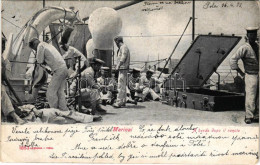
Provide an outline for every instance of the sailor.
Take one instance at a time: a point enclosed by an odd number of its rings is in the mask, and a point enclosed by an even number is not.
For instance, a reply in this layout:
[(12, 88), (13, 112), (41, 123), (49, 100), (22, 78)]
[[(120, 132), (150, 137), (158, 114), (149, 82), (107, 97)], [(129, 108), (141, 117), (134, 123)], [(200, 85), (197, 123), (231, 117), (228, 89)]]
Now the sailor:
[(73, 124), (77, 122), (84, 123), (88, 123), (102, 120), (102, 117), (100, 116), (94, 116), (85, 114), (75, 111), (62, 111), (58, 109), (52, 108), (37, 109), (33, 106), (27, 106), (29, 107), (25, 107), (24, 110), (29, 111), (30, 111), (28, 116), (24, 118), (27, 122), (28, 121), (34, 122), (34, 121), (42, 123), (61, 124)]
[(103, 103), (104, 101), (104, 104), (110, 104), (112, 100), (112, 93), (114, 90), (114, 84), (112, 80), (113, 79), (109, 77), (109, 67), (101, 67), (101, 75), (98, 79), (97, 77), (97, 83), (100, 85), (101, 89), (101, 99)]
[(127, 94), (126, 91), (127, 79), (127, 75), (129, 67), (130, 61), (130, 52), (127, 46), (123, 41), (123, 38), (121, 37), (116, 37), (114, 40), (118, 48), (119, 48), (118, 53), (117, 63), (116, 70), (120, 71), (119, 72), (118, 81), (118, 93), (116, 103), (113, 104), (114, 107), (119, 108), (123, 106), (125, 106)]
[[(81, 97), (82, 105), (86, 107), (91, 107), (92, 111), (90, 113), (93, 115), (100, 113), (101, 114), (107, 113), (105, 112), (107, 111), (100, 107), (100, 98), (101, 100), (100, 92), (101, 88), (100, 87), (96, 82), (95, 80), (95, 76), (100, 70), (103, 63), (104, 65), (104, 61), (101, 60), (96, 58), (93, 58), (90, 62), (90, 66), (81, 73)], [(75, 94), (77, 92), (76, 89), (76, 88), (77, 83), (75, 79), (70, 86), (71, 92), (71, 94)]]
[(150, 94), (153, 100), (156, 101), (160, 101), (159, 96), (154, 90), (156, 82), (159, 83), (161, 82), (159, 82), (153, 78), (152, 77), (152, 76), (154, 72), (154, 71), (149, 69), (148, 71), (147, 69), (146, 75), (142, 77), (141, 76), (140, 85), (140, 89), (143, 89), (143, 93), (142, 91), (143, 97), (142, 95), (143, 99), (143, 100), (147, 99), (148, 94)]
[(62, 55), (65, 60), (67, 64), (68, 68), (74, 71), (76, 71), (71, 74), (70, 78), (71, 77), (75, 77), (78, 71), (78, 63), (76, 62), (76, 58), (79, 57), (80, 57), (80, 67), (81, 65), (80, 72), (81, 72), (87, 68), (88, 66), (89, 68), (89, 63), (85, 56), (77, 49), (74, 47), (70, 46), (67, 44), (62, 44), (61, 42), (61, 47), (60, 45), (62, 52), (63, 55)]
[(51, 45), (44, 42), (40, 42), (38, 38), (33, 38), (29, 43), (29, 47), (36, 51), (37, 53), (36, 57), (37, 63), (41, 65), (40, 66), (44, 68), (47, 67), (44, 65), (47, 65), (51, 70), (53, 74), (49, 85), (47, 91), (47, 99), (49, 104), (51, 108), (56, 108), (64, 111), (69, 110), (67, 106), (67, 102), (65, 98), (65, 91), (64, 93), (66, 83), (66, 79), (68, 75), (68, 71), (64, 60), (61, 55), (54, 46)]
[(38, 93), (44, 86), (47, 82), (48, 78), (48, 73), (37, 64), (35, 64), (28, 69), (26, 73), (26, 78), (31, 80), (31, 88), (29, 93), (31, 93), (29, 100), (30, 101), (36, 101), (38, 97)]
[[(257, 32), (258, 28), (256, 27), (248, 27), (247, 29), (246, 27), (247, 33), (247, 42), (239, 48), (235, 54), (230, 58), (230, 63), (231, 69), (236, 70), (245, 80), (245, 93), (246, 91), (245, 98), (246, 96), (245, 103), (245, 123), (248, 124), (252, 123), (255, 120), (259, 120), (259, 109), (258, 100), (259, 96), (258, 92), (259, 84), (258, 86), (259, 80), (259, 46), (257, 42)], [(238, 61), (241, 59), (243, 62), (245, 74), (238, 65)]]
[[(5, 61), (2, 55), (1, 58), (1, 69), (2, 75), (1, 73), (2, 78), (1, 85), (1, 112), (2, 112), (4, 117), (7, 118), (9, 116), (11, 116), (16, 124), (17, 124), (21, 125), (27, 123), (19, 117), (15, 112), (15, 110), (11, 101), (11, 100), (6, 91), (7, 86), (6, 88), (5, 80), (7, 80), (6, 71), (6, 66)], [(4, 38), (2, 38), (2, 54), (5, 49), (5, 43), (6, 39)]]
[(142, 101), (142, 89), (140, 89), (140, 71), (142, 71), (138, 68), (133, 68), (132, 74), (129, 76), (127, 86), (129, 88), (127, 88), (130, 95), (130, 96), (129, 100), (130, 98), (135, 101), (134, 102), (136, 105), (137, 101)]

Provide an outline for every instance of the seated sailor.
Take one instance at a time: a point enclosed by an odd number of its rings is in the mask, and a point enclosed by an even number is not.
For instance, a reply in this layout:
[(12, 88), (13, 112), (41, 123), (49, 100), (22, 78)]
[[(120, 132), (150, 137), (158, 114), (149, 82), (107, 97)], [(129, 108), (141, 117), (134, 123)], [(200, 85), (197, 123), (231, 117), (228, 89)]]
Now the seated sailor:
[[(100, 69), (104, 61), (94, 58), (94, 59), (90, 61), (90, 66), (81, 73), (82, 78), (81, 81), (81, 90), (80, 88), (81, 93), (81, 97), (82, 105), (88, 108), (89, 106), (92, 109), (91, 114), (96, 115), (94, 114), (102, 113), (106, 113), (106, 111), (100, 107), (100, 97), (101, 99), (100, 92), (100, 86), (96, 83), (94, 78), (97, 73)], [(75, 95), (77, 92), (77, 82), (75, 79), (70, 86), (71, 91), (72, 92), (70, 93)]]
[(102, 67), (101, 70), (101, 75), (98, 79), (97, 77), (97, 82), (101, 88), (101, 93), (100, 91), (101, 97), (102, 102), (108, 103), (110, 104), (112, 100), (112, 93), (114, 89), (114, 84), (111, 80), (113, 79), (109, 77), (109, 67)]
[(134, 100), (135, 105), (138, 102), (136, 101), (141, 101), (142, 99), (142, 89), (140, 89), (140, 69), (138, 68), (133, 68), (132, 74), (128, 77), (127, 88), (127, 93), (131, 96), (127, 98), (128, 103), (129, 101)]
[(160, 100), (159, 96), (154, 90), (155, 86), (156, 88), (156, 83), (160, 83), (159, 81), (154, 79), (153, 77), (152, 79), (152, 76), (154, 72), (153, 70), (147, 70), (146, 75), (142, 77), (141, 76), (140, 85), (140, 89), (143, 89), (142, 95), (143, 100), (148, 99), (148, 96), (151, 96), (152, 100), (158, 101)]

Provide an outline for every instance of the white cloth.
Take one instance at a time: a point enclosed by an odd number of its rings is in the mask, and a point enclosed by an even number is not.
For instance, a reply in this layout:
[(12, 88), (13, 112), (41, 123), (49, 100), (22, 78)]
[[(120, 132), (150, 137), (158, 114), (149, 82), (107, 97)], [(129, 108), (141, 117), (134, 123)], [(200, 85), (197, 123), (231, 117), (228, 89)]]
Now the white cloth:
[[(104, 89), (100, 92), (101, 98), (102, 100), (106, 100), (110, 101), (112, 100), (112, 96), (113, 96), (111, 91), (115, 90), (114, 89), (114, 85), (113, 82), (110, 78), (106, 78), (100, 77), (98, 79), (97, 77), (97, 82), (99, 85), (104, 87)], [(104, 93), (106, 92), (106, 94), (102, 94)]]
[(154, 90), (152, 87), (155, 86), (156, 88), (156, 82), (158, 81), (152, 78), (148, 79), (146, 78), (148, 77), (144, 76), (142, 78), (141, 76), (140, 84), (140, 88), (143, 89), (143, 99), (145, 99), (146, 98), (148, 94), (152, 94), (151, 95), (153, 99), (154, 100), (159, 98), (159, 96)]
[(127, 81), (127, 70), (121, 70), (119, 71), (118, 84), (118, 89), (117, 102), (121, 104), (124, 104), (126, 101), (127, 93), (126, 89)]
[(256, 98), (260, 96), (257, 96), (258, 85), (259, 81), (259, 75), (255, 75), (245, 74), (245, 85), (246, 97), (245, 104), (246, 114), (246, 118), (252, 118), (256, 115), (254, 114), (259, 114), (256, 111), (256, 104), (259, 104), (258, 101), (256, 102), (257, 99)]
[(242, 59), (244, 65), (245, 71), (246, 73), (253, 74), (258, 74), (259, 66), (259, 65), (256, 52), (254, 50), (250, 44), (248, 43), (246, 43), (240, 47), (237, 51), (230, 59), (230, 66), (232, 70), (235, 70), (239, 68), (238, 65), (238, 60)]
[(55, 70), (49, 85), (47, 91), (46, 96), (47, 94), (47, 99), (51, 108), (56, 108), (64, 111), (67, 110), (68, 110), (66, 98), (65, 100), (65, 92), (64, 92), (66, 84), (66, 79), (68, 75), (68, 72), (66, 67), (64, 67), (56, 70)]
[(76, 64), (76, 69), (78, 68), (77, 65), (78, 67), (78, 63), (76, 63), (76, 58), (74, 58), (79, 56), (81, 57), (80, 59), (80, 63), (81, 67), (85, 64), (88, 68), (89, 64), (88, 61), (84, 55), (78, 50), (75, 48), (71, 46), (69, 46), (68, 50), (63, 54), (63, 58), (66, 59), (68, 59), (68, 64), (69, 62), (71, 66), (72, 65)]
[(72, 120), (73, 120), (77, 122), (86, 123), (94, 122), (93, 121), (93, 116), (77, 112), (65, 111), (60, 111), (59, 109), (52, 108), (48, 108), (39, 110), (38, 111), (42, 112), (42, 114), (41, 121), (46, 123), (61, 124), (70, 124), (75, 122), (71, 121)]
[(60, 53), (59, 53), (55, 47), (50, 44), (43, 42), (42, 42), (38, 45), (37, 50), (37, 54), (36, 58), (38, 63), (43, 64), (41, 63), (46, 62), (47, 66), (49, 66), (50, 67), (52, 71), (54, 71), (61, 68), (66, 67), (66, 64), (63, 58)]
[(148, 94), (151, 94), (153, 100), (155, 100), (159, 98), (159, 96), (153, 89), (145, 87), (143, 90), (143, 94), (142, 92), (143, 96), (143, 100), (144, 99), (146, 98)]
[(129, 69), (130, 61), (130, 52), (127, 46), (123, 43), (120, 47), (118, 54), (117, 60), (117, 64), (119, 64), (119, 62), (122, 62), (122, 64), (119, 69)]

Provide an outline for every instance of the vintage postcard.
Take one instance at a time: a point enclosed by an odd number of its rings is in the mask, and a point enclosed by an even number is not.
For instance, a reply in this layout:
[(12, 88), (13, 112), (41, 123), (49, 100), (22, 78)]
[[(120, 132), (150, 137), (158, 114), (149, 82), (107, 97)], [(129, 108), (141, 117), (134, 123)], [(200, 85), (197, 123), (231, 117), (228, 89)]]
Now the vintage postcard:
[(1, 162), (22, 163), (115, 163), (132, 164), (136, 163), (189, 164), (256, 164), (259, 159), (259, 32), (260, 22), (259, 1), (204, 1), (190, 0), (158, 1), (99, 1), (77, 0), (1, 0), (1, 93), (0, 158)]

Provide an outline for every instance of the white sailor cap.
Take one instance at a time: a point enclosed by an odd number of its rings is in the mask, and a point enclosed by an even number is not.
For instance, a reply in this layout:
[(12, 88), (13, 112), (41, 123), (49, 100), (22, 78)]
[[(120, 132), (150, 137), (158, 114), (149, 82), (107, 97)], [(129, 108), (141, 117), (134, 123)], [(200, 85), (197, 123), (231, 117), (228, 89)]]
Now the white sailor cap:
[(102, 65), (103, 64), (104, 64), (106, 63), (102, 60), (97, 58), (93, 58), (90, 62), (90, 64), (93, 64), (98, 63)]
[(153, 70), (149, 69), (145, 72), (149, 73), (148, 72), (153, 74), (155, 72)]
[(246, 29), (247, 33), (257, 33), (257, 30), (260, 28), (256, 27), (247, 27)]
[(101, 70), (108, 71), (109, 71), (110, 68), (108, 67), (101, 67)]
[(133, 68), (133, 72), (141, 72), (141, 69), (137, 68)]

